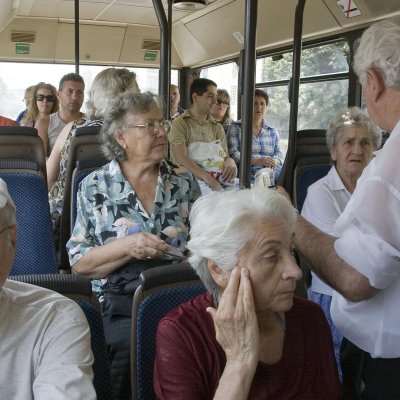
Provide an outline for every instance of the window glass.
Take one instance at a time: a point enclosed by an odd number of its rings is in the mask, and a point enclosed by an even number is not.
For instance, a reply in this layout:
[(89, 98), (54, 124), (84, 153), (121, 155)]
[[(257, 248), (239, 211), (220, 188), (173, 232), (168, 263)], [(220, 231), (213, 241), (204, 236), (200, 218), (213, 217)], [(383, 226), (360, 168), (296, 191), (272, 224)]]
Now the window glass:
[(213, 80), (217, 84), (218, 88), (227, 90), (230, 95), (231, 100), (230, 105), (230, 113), (232, 120), (237, 120), (237, 98), (238, 68), (236, 63), (233, 62), (201, 69), (200, 78), (205, 78)]
[[(339, 73), (345, 73), (349, 71), (349, 47), (347, 41), (341, 41), (311, 48), (307, 48), (302, 50), (300, 77), (306, 77)], [(256, 65), (256, 83), (272, 82), (279, 80), (288, 80), (292, 74), (292, 64), (293, 52), (286, 53), (258, 59)]]
[[(25, 88), (42, 81), (53, 85), (58, 89), (59, 81), (63, 75), (74, 71), (74, 65), (60, 64), (18, 63), (0, 62), (0, 88), (2, 95), (2, 100), (0, 103), (0, 114), (12, 119), (16, 119), (19, 113), (25, 109), (25, 102), (23, 101)], [(155, 68), (134, 68), (126, 67), (130, 70), (136, 73), (139, 87), (141, 91), (151, 91), (158, 94), (159, 69)], [(96, 66), (80, 65), (80, 72), (85, 82), (85, 99), (88, 99), (88, 92), (95, 76), (101, 71), (109, 66)], [(171, 73), (171, 82), (174, 83), (178, 81), (178, 71), (174, 69)], [(81, 110), (85, 111), (85, 101)], [(25, 73), (29, 70), (29, 74)]]

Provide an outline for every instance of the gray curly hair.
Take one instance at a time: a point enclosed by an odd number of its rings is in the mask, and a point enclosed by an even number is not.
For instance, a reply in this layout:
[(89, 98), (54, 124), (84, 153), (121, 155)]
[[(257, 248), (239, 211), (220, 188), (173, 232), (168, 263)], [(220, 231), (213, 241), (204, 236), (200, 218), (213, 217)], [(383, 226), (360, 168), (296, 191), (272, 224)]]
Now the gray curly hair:
[(326, 133), (326, 140), (329, 151), (331, 151), (337, 144), (344, 130), (350, 126), (365, 127), (370, 132), (372, 139), (372, 144), (375, 150), (380, 147), (382, 140), (382, 132), (372, 121), (366, 112), (357, 107), (350, 107), (339, 112), (330, 123)]
[(146, 113), (155, 108), (159, 109), (163, 113), (164, 105), (159, 97), (150, 92), (139, 93), (125, 92), (112, 101), (109, 108), (105, 112), (103, 125), (100, 131), (99, 138), (101, 145), (101, 151), (108, 160), (114, 160), (121, 161), (125, 159), (126, 155), (124, 150), (116, 140), (117, 134), (119, 131), (123, 130), (127, 114), (130, 113), (134, 115)]

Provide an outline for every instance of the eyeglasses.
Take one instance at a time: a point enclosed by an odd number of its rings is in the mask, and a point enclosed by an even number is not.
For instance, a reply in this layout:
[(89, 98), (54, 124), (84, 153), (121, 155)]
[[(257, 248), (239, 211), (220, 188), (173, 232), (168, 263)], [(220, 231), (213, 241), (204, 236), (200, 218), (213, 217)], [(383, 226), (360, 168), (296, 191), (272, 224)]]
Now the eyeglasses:
[(221, 99), (217, 99), (216, 101), (218, 105), (222, 105), (228, 107), (229, 107), (229, 102), (227, 102)]
[(162, 127), (165, 132), (168, 134), (171, 128), (171, 122), (168, 120), (164, 120), (160, 121), (156, 120), (150, 120), (143, 124), (129, 125), (126, 127), (131, 128), (144, 128), (146, 129), (146, 133), (152, 136), (156, 135), (159, 131), (160, 127)]
[(45, 100), (45, 99), (49, 102), (55, 102), (55, 96), (51, 95), (47, 95), (39, 94), (37, 95), (36, 96), (36, 100), (41, 102)]

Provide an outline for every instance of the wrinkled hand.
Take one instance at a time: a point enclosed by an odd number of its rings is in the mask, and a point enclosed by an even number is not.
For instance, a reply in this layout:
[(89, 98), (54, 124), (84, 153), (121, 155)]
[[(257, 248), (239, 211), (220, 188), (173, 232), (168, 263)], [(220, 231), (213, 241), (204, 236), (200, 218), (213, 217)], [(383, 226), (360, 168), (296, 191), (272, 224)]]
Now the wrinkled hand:
[(170, 246), (157, 236), (153, 234), (146, 232), (142, 232), (135, 234), (124, 237), (129, 252), (132, 258), (141, 259), (147, 259), (156, 258), (162, 256), (164, 252), (166, 252), (169, 250)]
[(228, 284), (221, 298), (217, 310), (211, 307), (207, 308), (207, 312), (212, 316), (216, 332), (216, 339), (223, 349), (226, 356), (227, 362), (234, 361), (244, 362), (253, 364), (258, 363), (260, 347), (259, 329), (251, 285), (249, 278), (249, 273), (247, 269), (235, 267), (231, 273)]
[(237, 167), (235, 162), (231, 157), (230, 159), (229, 157), (225, 159), (223, 168), (221, 178), (224, 181), (230, 182), (237, 177)]

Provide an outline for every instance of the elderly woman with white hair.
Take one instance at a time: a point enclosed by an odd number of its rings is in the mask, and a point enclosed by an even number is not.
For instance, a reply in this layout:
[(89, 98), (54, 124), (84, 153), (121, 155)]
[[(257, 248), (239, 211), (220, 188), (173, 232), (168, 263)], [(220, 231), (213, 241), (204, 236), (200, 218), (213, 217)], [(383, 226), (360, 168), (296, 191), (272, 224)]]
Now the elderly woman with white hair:
[[(373, 157), (373, 152), (381, 146), (382, 132), (370, 119), (367, 113), (356, 107), (352, 107), (341, 111), (331, 121), (326, 133), (327, 146), (330, 152), (333, 165), (327, 175), (310, 186), (302, 210), (302, 216), (325, 233), (333, 235), (335, 222), (343, 211), (356, 187), (357, 180), (361, 175), (363, 170)], [(340, 358), (340, 348), (343, 337), (334, 324), (330, 312), (330, 307), (333, 293), (333, 289), (312, 272), (311, 286), (308, 291), (308, 298), (321, 306), (325, 313), (332, 332), (335, 355), (340, 379), (342, 376)]]
[(255, 187), (234, 192), (213, 192), (199, 199), (193, 206), (190, 217), (191, 231), (188, 246), (191, 252), (190, 262), (207, 288), (207, 292), (178, 307), (160, 321), (157, 332), (157, 345), (154, 372), (154, 388), (158, 399), (225, 399), (297, 399), (339, 399), (340, 389), (328, 325), (321, 308), (305, 299), (294, 297), (296, 282), (302, 275), (291, 250), (297, 212), (283, 196), (267, 188)]

